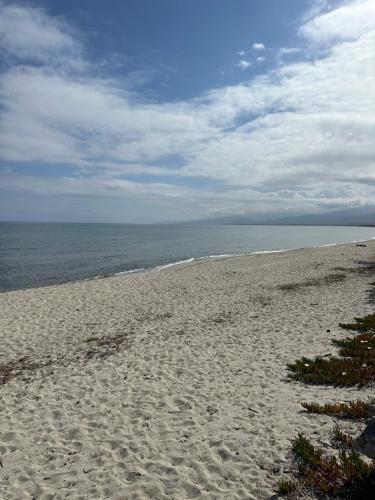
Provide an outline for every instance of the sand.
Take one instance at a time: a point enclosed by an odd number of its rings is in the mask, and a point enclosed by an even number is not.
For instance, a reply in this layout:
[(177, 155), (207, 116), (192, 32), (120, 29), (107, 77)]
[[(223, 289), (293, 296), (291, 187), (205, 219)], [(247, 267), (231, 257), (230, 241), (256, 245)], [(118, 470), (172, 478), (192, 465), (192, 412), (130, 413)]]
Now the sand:
[[(302, 411), (301, 401), (331, 402), (356, 399), (360, 392), (355, 388), (310, 387), (288, 381), (286, 365), (299, 357), (336, 353), (329, 339), (344, 336), (337, 324), (374, 311), (368, 293), (370, 277), (350, 271), (358, 262), (372, 259), (375, 253), (375, 242), (368, 242), (364, 248), (354, 244), (206, 261), (144, 274), (114, 277), (0, 294), (1, 364), (29, 357), (18, 364), (19, 372), (0, 387), (1, 406), (0, 437), (0, 499), (191, 499), (264, 499), (273, 496), (279, 478), (287, 476), (291, 466), (290, 442), (300, 430), (318, 444), (328, 448), (334, 423), (330, 417), (309, 415)], [(345, 424), (349, 433), (358, 434), (362, 425)], [(360, 394), (363, 398), (373, 396), (373, 389), (364, 389)], [(290, 284), (299, 284), (295, 287), (279, 288)]]

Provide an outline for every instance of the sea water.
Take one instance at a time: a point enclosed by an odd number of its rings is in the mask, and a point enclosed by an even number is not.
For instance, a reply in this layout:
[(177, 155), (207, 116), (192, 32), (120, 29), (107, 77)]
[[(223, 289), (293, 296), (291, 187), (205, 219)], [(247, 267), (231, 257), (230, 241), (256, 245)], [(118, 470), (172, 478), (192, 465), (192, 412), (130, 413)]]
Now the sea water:
[(371, 239), (375, 237), (375, 228), (366, 227), (288, 226), (215, 225), (143, 225), (109, 224), (43, 223), (0, 223), (0, 292), (54, 284), (91, 278), (104, 275), (123, 274), (151, 269), (160, 269), (166, 266), (199, 258), (227, 255), (249, 254), (262, 251), (273, 251), (326, 245)]

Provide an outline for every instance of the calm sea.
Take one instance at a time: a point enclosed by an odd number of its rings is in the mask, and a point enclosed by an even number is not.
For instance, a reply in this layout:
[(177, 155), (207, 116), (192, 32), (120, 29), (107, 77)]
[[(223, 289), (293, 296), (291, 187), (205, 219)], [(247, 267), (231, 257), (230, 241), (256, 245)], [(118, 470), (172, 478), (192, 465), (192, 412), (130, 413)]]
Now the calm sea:
[(267, 251), (315, 246), (371, 239), (375, 237), (375, 228), (355, 227), (255, 226), (215, 226), (87, 224), (53, 223), (0, 223), (0, 291), (7, 291), (60, 283), (103, 275), (109, 275), (143, 269), (148, 269), (194, 258), (231, 254), (247, 254), (259, 251)]

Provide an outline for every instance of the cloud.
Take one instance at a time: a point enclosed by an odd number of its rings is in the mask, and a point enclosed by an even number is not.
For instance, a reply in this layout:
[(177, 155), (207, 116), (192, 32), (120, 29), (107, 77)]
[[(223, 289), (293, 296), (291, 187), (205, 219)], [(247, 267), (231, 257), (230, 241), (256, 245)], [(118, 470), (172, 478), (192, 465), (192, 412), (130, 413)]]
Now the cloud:
[(315, 43), (325, 43), (333, 41), (346, 40), (354, 40), (363, 35), (374, 31), (375, 27), (375, 2), (372, 0), (356, 0), (345, 4), (331, 11), (322, 14), (311, 19), (301, 27), (299, 31), (302, 36)]
[(246, 51), (242, 50), (241, 50), (236, 53), (240, 56), (241, 56), (241, 57), (246, 55)]
[[(193, 106), (182, 103), (157, 105), (139, 102), (132, 93), (117, 87), (113, 81), (87, 77), (80, 78), (52, 73), (39, 68), (26, 68), (22, 67), (7, 72), (1, 79), (0, 101), (4, 107), (0, 143), (0, 153), (3, 159), (18, 161), (42, 161), (77, 164), (77, 160), (91, 160), (94, 168), (97, 161), (149, 162), (162, 156), (193, 150), (214, 133), (208, 119), (200, 114)], [(45, 105), (48, 95), (48, 107)]]
[[(152, 198), (156, 207), (180, 207), (180, 218), (271, 210), (294, 209), (310, 211), (326, 206), (340, 206), (371, 201), (375, 194), (375, 155), (373, 144), (375, 133), (375, 81), (372, 56), (375, 52), (375, 27), (370, 2), (357, 0), (338, 5), (328, 12), (326, 7), (304, 22), (298, 30), (308, 48), (280, 48), (279, 54), (295, 54), (299, 59), (281, 61), (273, 70), (238, 84), (210, 90), (194, 99), (177, 102), (153, 102), (143, 97), (141, 88), (134, 83), (127, 85), (115, 78), (99, 78), (94, 70), (96, 62), (85, 59), (80, 37), (60, 19), (51, 18), (43, 9), (0, 4), (11, 26), (0, 24), (0, 46), (8, 55), (8, 64), (0, 75), (0, 157), (8, 172), (2, 175), (2, 189), (14, 192), (61, 195), (125, 198), (140, 204)], [(65, 176), (32, 174), (35, 162), (51, 170), (64, 165), (71, 172)], [(24, 171), (30, 165), (30, 175), (16, 173), (20, 161)], [(246, 70), (251, 62), (241, 59), (239, 67)], [(324, 51), (315, 50), (317, 44), (324, 44)]]
[[(0, 188), (9, 192), (31, 194), (36, 196), (51, 197), (61, 196), (72, 200), (76, 198), (85, 199), (102, 199), (107, 203), (111, 202), (120, 207), (122, 201), (130, 202), (137, 210), (145, 206), (162, 207), (165, 214), (165, 220), (170, 220), (170, 213), (174, 213), (176, 220), (180, 219), (199, 218), (203, 214), (214, 217), (231, 214), (258, 213), (268, 213), (271, 206), (273, 213), (294, 213), (297, 206), (299, 211), (307, 212), (315, 210), (318, 206), (321, 210), (340, 207), (348, 203), (349, 198), (352, 205), (373, 201), (366, 194), (366, 189), (360, 186), (355, 188), (346, 188), (341, 191), (340, 197), (336, 197), (334, 203), (328, 195), (327, 188), (319, 190), (299, 191), (288, 189), (261, 191), (247, 187), (231, 189), (220, 192), (220, 201), (217, 193), (207, 189), (196, 190), (188, 187), (159, 182), (153, 183), (146, 183), (117, 179), (100, 175), (87, 178), (81, 176), (75, 177), (62, 177), (58, 184), (52, 177), (32, 176), (8, 173), (0, 177)], [(141, 221), (150, 220), (150, 214), (146, 215)]]
[(249, 68), (250, 66), (251, 68), (251, 62), (244, 60), (240, 60), (238, 64), (237, 65), (239, 68), (244, 69), (244, 70)]
[(263, 62), (267, 59), (266, 58), (262, 56), (258, 57), (257, 58), (256, 60), (258, 60), (256, 61), (262, 63)]
[(72, 66), (77, 69), (83, 65), (83, 61), (81, 57), (82, 47), (71, 28), (61, 20), (49, 17), (42, 9), (0, 2), (0, 45), (4, 53), (23, 62), (32, 62), (53, 65), (57, 63)]
[[(333, 4), (332, 0), (310, 0), (310, 4), (306, 11), (303, 14), (301, 20), (303, 23), (307, 21), (320, 15), (328, 10), (333, 10)], [(333, 0), (337, 3), (338, 0)]]
[(264, 49), (266, 48), (264, 44), (259, 42), (255, 42), (252, 46), (253, 49), (258, 51), (262, 50), (266, 50)]
[(279, 53), (281, 56), (288, 55), (298, 54), (301, 53), (302, 49), (294, 47), (283, 47), (279, 49)]

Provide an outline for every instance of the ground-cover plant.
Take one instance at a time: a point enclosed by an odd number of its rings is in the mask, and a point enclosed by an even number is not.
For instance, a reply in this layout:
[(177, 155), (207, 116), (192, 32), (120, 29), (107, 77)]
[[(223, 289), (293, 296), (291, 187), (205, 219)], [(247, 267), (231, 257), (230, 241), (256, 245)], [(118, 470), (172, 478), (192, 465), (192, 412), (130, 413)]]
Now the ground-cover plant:
[(301, 485), (311, 488), (319, 495), (325, 495), (342, 498), (371, 498), (371, 493), (375, 492), (375, 477), (374, 473), (375, 469), (374, 464), (368, 463), (362, 459), (358, 453), (351, 449), (341, 448), (338, 459), (334, 456), (324, 456), (323, 451), (313, 445), (303, 434), (299, 434), (293, 443), (293, 451), (296, 457), (300, 477)]
[(353, 439), (349, 434), (342, 432), (338, 425), (334, 428), (333, 435), (334, 441), (340, 445), (348, 448), (352, 448), (353, 446)]
[(375, 364), (375, 335), (371, 333), (363, 333), (352, 338), (348, 338), (341, 340), (332, 340), (333, 344), (340, 347), (339, 354), (344, 357), (352, 357), (359, 358), (372, 364)]
[(322, 405), (315, 403), (301, 403), (304, 408), (311, 413), (315, 413), (329, 415), (342, 418), (348, 418), (352, 419), (367, 418), (371, 417), (373, 414), (372, 406), (359, 398), (357, 401), (352, 401), (349, 403), (330, 403)]
[(332, 343), (339, 348), (340, 357), (333, 356), (329, 358), (324, 358), (318, 357), (314, 359), (302, 358), (287, 366), (291, 372), (290, 377), (293, 379), (305, 382), (309, 384), (327, 384), (339, 386), (365, 385), (375, 380), (375, 313), (361, 318), (355, 318), (355, 323), (343, 324), (339, 324), (343, 329), (360, 332), (356, 337), (339, 340), (332, 340)]
[(324, 358), (317, 358), (314, 360), (304, 357), (294, 363), (288, 365), (289, 370), (291, 371), (290, 378), (310, 384), (316, 384), (341, 386), (365, 385), (375, 379), (375, 363), (369, 364), (363, 363), (362, 358), (344, 358), (332, 357), (328, 359)]
[[(342, 431), (337, 425), (333, 434), (334, 440), (339, 446), (339, 456), (325, 456), (322, 450), (314, 446), (302, 433), (293, 441), (293, 450), (296, 457), (300, 477), (298, 483), (289, 491), (288, 484), (294, 481), (279, 481), (279, 494), (289, 494), (297, 490), (298, 486), (311, 488), (318, 497), (331, 497), (355, 500), (366, 500), (370, 498), (375, 498), (375, 463), (366, 461), (354, 450), (352, 437)], [(324, 357), (318, 357), (312, 360), (304, 357), (288, 365), (291, 378), (310, 384), (329, 384), (337, 386), (364, 385), (375, 381), (375, 313), (361, 318), (355, 318), (355, 322), (347, 324), (339, 324), (343, 329), (358, 332), (355, 337), (332, 341), (334, 345), (338, 347), (340, 356)], [(326, 414), (343, 418), (357, 419), (368, 418), (373, 415), (373, 408), (367, 403), (359, 399), (355, 402), (330, 404), (302, 403), (303, 408), (312, 413)]]
[(278, 490), (279, 494), (284, 495), (289, 495), (295, 492), (298, 488), (298, 482), (293, 480), (280, 480), (278, 484)]
[(339, 418), (356, 419), (369, 418), (373, 414), (371, 405), (362, 400), (357, 399), (359, 400), (348, 403), (341, 403), (325, 404), (321, 405), (316, 403), (309, 403), (301, 402), (302, 406), (310, 413), (323, 414), (339, 417)]
[(355, 331), (363, 333), (367, 332), (370, 333), (375, 333), (375, 314), (370, 314), (364, 317), (357, 317), (353, 319), (356, 320), (352, 323), (340, 323), (340, 327), (344, 329), (349, 330)]

